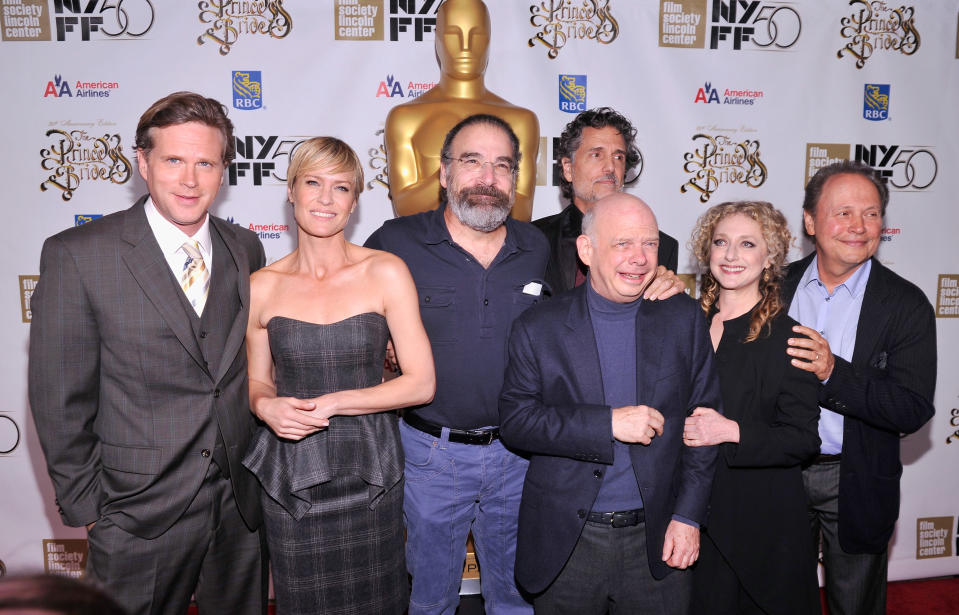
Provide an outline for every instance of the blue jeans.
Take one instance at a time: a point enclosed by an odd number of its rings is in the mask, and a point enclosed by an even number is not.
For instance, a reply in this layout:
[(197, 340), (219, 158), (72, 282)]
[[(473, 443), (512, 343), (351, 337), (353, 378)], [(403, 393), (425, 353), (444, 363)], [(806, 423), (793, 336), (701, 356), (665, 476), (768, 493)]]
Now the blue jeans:
[(448, 428), (438, 438), (413, 428), (401, 420), (400, 431), (406, 459), (404, 517), (407, 529), (406, 553), (408, 570), (413, 578), (409, 615), (434, 614), (453, 615), (459, 602), (459, 591), (465, 559), (467, 535), (472, 527), (481, 577), (481, 588), (487, 614), (531, 614), (533, 607), (520, 596), (514, 577), (515, 549), (519, 505), (528, 462), (504, 448), (499, 440), (487, 445), (473, 445), (448, 442)]

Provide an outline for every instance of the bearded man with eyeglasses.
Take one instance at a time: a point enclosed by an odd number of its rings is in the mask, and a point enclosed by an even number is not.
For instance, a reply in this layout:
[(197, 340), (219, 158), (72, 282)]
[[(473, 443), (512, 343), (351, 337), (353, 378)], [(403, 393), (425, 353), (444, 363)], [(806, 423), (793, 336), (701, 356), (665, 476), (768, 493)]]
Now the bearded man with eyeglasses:
[(448, 131), (440, 155), (440, 208), (388, 221), (367, 240), (366, 246), (393, 252), (406, 262), (417, 285), (422, 319), (430, 339), (436, 367), (437, 390), (433, 402), (404, 410), (400, 428), (405, 455), (405, 518), (407, 529), (407, 566), (413, 580), (409, 614), (456, 612), (468, 534), (471, 528), (482, 573), (481, 585), (487, 613), (532, 613), (532, 608), (520, 594), (514, 579), (517, 518), (527, 461), (504, 447), (499, 437), (498, 399), (505, 371), (507, 337), (514, 318), (541, 299), (549, 247), (543, 235), (530, 224), (508, 217), (514, 205), (520, 149), (516, 134), (505, 120), (481, 113), (466, 118)]

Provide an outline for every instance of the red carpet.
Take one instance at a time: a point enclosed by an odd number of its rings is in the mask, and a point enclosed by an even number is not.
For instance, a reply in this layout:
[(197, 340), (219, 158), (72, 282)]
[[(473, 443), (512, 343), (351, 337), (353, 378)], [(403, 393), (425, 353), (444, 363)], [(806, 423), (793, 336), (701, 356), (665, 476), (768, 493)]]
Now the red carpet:
[[(890, 582), (887, 586), (887, 606), (886, 615), (959, 615), (959, 577), (936, 579)], [(824, 596), (821, 592), (823, 600), (823, 614), (828, 615)]]
[[(891, 582), (887, 588), (887, 615), (959, 615), (959, 577), (938, 579)], [(197, 615), (196, 606), (190, 606), (189, 615)], [(269, 615), (275, 615), (275, 607), (271, 604), (269, 608)], [(465, 604), (461, 607), (479, 607), (479, 605)], [(828, 615), (824, 605), (823, 614)]]

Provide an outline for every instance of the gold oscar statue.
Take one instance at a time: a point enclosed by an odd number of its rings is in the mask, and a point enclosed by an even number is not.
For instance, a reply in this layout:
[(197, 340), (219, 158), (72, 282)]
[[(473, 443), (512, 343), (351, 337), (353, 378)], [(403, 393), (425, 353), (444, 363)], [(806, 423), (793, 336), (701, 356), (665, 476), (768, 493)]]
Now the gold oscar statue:
[(495, 115), (510, 124), (518, 138), (522, 157), (517, 179), (516, 197), (512, 215), (516, 219), (527, 221), (531, 218), (539, 137), (538, 121), (533, 111), (513, 105), (485, 88), (484, 73), (488, 62), (491, 27), (488, 10), (481, 0), (447, 0), (438, 8), (435, 35), (435, 48), (442, 74), (437, 85), (412, 101), (393, 108), (386, 119), (385, 136), (388, 161), (388, 178), (393, 206), (397, 215), (407, 215), (438, 208), (440, 152), (446, 134), (456, 123), (468, 116), (480, 113)]

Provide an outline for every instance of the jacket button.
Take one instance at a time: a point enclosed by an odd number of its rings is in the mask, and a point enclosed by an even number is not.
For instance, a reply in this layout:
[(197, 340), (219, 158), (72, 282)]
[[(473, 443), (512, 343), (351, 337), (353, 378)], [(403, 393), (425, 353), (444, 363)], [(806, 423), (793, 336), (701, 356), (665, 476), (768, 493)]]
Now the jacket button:
[(201, 339), (205, 339), (207, 337), (208, 333), (205, 331), (201, 331), (199, 335), (199, 336)]
[(586, 512), (584, 509), (580, 509), (577, 513), (578, 517), (581, 518), (581, 519), (586, 517)]
[(214, 396), (214, 398), (219, 398), (220, 394), (220, 389), (215, 389), (213, 394)]
[(211, 453), (212, 452), (208, 449), (203, 449), (200, 453), (202, 457), (206, 458), (210, 457)]
[(424, 296), (424, 303), (429, 303), (431, 302), (431, 298), (430, 296), (426, 296), (425, 298)]
[(602, 477), (602, 472), (599, 470), (594, 470), (593, 474), (594, 478), (601, 479)]

